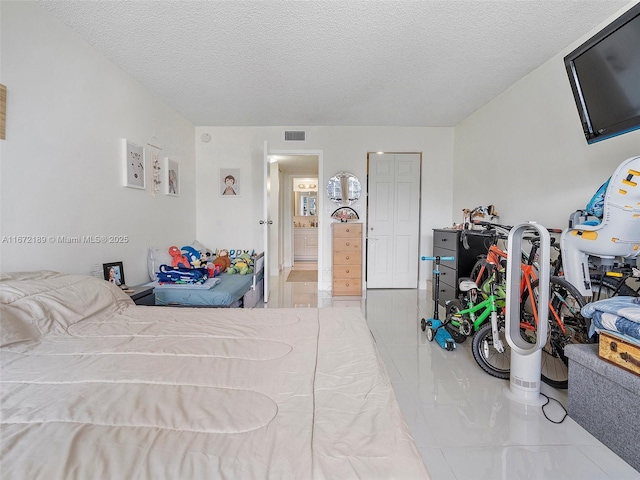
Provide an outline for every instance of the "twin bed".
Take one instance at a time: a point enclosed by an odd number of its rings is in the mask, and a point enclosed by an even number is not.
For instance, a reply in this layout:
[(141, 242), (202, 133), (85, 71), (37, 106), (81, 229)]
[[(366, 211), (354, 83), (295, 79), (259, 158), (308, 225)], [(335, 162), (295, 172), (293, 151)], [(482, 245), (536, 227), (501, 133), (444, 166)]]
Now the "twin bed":
[(96, 278), (47, 272), (4, 274), (0, 279), (1, 360), (0, 399), (2, 430), (0, 462), (3, 479), (169, 478), (298, 479), (423, 479), (430, 478), (404, 421), (387, 374), (360, 309), (341, 308), (309, 309), (204, 309), (136, 306), (119, 288)]
[[(253, 272), (247, 275), (222, 273), (215, 277), (207, 279), (203, 284), (190, 285), (186, 284), (162, 284), (158, 282), (156, 273), (162, 264), (171, 265), (171, 259), (166, 249), (157, 249), (150, 247), (148, 254), (148, 265), (149, 275), (152, 280), (148, 285), (154, 287), (155, 305), (162, 306), (215, 307), (250, 308), (255, 306), (263, 298), (264, 253), (253, 254)], [(197, 242), (193, 243), (194, 248), (200, 251), (208, 250)]]

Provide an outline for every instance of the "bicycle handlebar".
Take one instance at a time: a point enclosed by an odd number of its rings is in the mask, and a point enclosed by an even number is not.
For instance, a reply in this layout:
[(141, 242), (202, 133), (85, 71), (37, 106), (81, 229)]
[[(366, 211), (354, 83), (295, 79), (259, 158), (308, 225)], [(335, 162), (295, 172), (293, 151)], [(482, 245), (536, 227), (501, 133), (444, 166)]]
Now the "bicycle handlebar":
[(506, 231), (510, 231), (513, 227), (509, 225), (498, 224), (496, 223), (484, 221), (477, 220), (473, 220), (472, 222), (473, 224), (482, 226), (486, 228), (487, 230), (492, 229), (496, 229), (496, 228), (505, 230)]
[[(472, 235), (490, 238), (495, 241), (499, 239), (505, 240), (508, 239), (508, 233), (513, 227), (509, 225), (505, 225), (484, 221), (473, 221), (473, 224), (481, 226), (485, 228), (485, 230), (462, 230), (461, 235), (462, 245), (465, 250), (469, 250), (470, 246), (467, 237), (471, 233)], [(549, 233), (557, 234), (562, 233), (562, 229), (546, 228)], [(533, 237), (527, 238), (530, 240), (535, 242), (535, 238), (539, 238), (539, 235), (536, 230)], [(551, 236), (551, 245), (554, 245), (556, 239)]]
[[(474, 225), (479, 225), (484, 227), (488, 230), (497, 228), (498, 229), (502, 229), (506, 231), (510, 231), (514, 226), (500, 224), (484, 221), (473, 221)], [(561, 234), (563, 230), (555, 228), (545, 228), (550, 233)], [(536, 234), (537, 236), (537, 231)]]
[(421, 259), (423, 261), (439, 261), (437, 260), (444, 261), (454, 261), (456, 257), (452, 256), (422, 256)]
[(486, 230), (461, 230), (461, 238), (464, 249), (468, 251), (470, 247), (468, 241), (467, 236), (471, 234), (477, 237), (484, 237), (489, 238), (494, 242), (498, 239), (506, 240), (509, 236), (507, 234), (499, 231), (499, 229), (504, 230), (506, 233), (511, 227), (483, 221), (478, 221), (473, 224), (484, 226)]

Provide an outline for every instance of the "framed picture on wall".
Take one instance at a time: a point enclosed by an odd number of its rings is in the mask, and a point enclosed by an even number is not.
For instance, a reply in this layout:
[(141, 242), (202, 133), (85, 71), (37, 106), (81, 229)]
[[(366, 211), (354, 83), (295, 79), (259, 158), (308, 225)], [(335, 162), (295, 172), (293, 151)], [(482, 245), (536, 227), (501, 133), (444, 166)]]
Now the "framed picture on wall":
[(131, 188), (144, 189), (146, 188), (145, 173), (145, 163), (146, 165), (145, 151), (144, 147), (135, 144), (125, 139), (122, 140), (122, 145), (124, 164), (124, 186)]
[(124, 273), (123, 263), (121, 262), (104, 263), (103, 266), (104, 279), (122, 288), (126, 288)]
[(166, 195), (175, 196), (180, 196), (180, 170), (178, 162), (167, 157), (165, 157), (165, 170), (166, 174), (165, 183), (165, 191)]
[(219, 176), (219, 186), (220, 196), (229, 198), (240, 197), (242, 193), (242, 188), (241, 168), (221, 168)]

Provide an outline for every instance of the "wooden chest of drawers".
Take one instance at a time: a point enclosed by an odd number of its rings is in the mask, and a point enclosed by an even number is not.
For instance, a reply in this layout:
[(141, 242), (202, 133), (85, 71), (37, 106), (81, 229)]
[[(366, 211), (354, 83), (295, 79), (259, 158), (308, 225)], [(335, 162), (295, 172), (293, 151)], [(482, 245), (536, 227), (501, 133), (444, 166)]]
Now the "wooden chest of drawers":
[(332, 291), (334, 296), (362, 296), (362, 223), (332, 223), (333, 257), (332, 266), (333, 274)]

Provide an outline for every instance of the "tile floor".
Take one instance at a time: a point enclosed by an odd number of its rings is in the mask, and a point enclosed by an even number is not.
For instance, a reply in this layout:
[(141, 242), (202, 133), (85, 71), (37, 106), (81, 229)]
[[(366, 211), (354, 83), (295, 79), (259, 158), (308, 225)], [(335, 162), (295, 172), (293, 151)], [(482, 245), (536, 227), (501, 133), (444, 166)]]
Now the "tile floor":
[[(540, 408), (522, 406), (505, 397), (508, 381), (496, 379), (483, 372), (474, 361), (468, 340), (451, 353), (442, 349), (434, 342), (428, 342), (419, 325), (420, 318), (430, 318), (433, 313), (433, 304), (425, 290), (368, 290), (366, 297), (332, 297), (325, 292), (318, 292), (316, 283), (299, 283), (285, 282), (288, 269), (272, 279), (271, 295), (266, 308), (285, 307), (304, 307), (357, 306), (364, 312), (394, 386), (395, 392), (416, 443), (434, 480), (556, 480), (607, 480), (640, 479), (640, 474), (567, 416), (562, 424), (553, 424), (544, 417)], [(543, 384), (542, 392), (566, 405), (568, 392), (551, 388)], [(554, 401), (545, 409), (549, 418), (560, 419), (565, 413)], [(309, 265), (297, 265), (293, 268), (309, 268)]]

